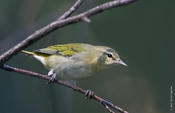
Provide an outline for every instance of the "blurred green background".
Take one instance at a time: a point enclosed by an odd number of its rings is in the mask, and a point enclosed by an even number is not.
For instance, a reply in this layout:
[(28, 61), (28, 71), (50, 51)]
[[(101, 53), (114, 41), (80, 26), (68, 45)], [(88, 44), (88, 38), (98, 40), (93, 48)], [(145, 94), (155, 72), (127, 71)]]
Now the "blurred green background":
[[(42, 48), (49, 45), (73, 42), (83, 42), (98, 45), (104, 45), (109, 46), (117, 50), (123, 60), (129, 65), (127, 68), (122, 66), (114, 67), (98, 74), (98, 76), (79, 81), (77, 85), (85, 89), (92, 89), (98, 95), (122, 107), (131, 113), (171, 113), (175, 112), (175, 61), (175, 21), (175, 13), (174, 0), (164, 1), (166, 0), (138, 0), (137, 2), (123, 7), (115, 8), (99, 14), (91, 18), (92, 22), (89, 24), (83, 22), (65, 27), (55, 31), (26, 49), (31, 50)], [(102, 105), (92, 100), (88, 102), (84, 100), (84, 96), (69, 89), (55, 84), (47, 85), (46, 81), (15, 73), (2, 70), (0, 70), (1, 79), (0, 82), (0, 113), (84, 113), (107, 113), (107, 112)], [(67, 0), (0, 0), (0, 53), (4, 52), (26, 38), (36, 30), (46, 25), (54, 20), (70, 7), (76, 0)], [(16, 54), (7, 64), (45, 74), (47, 74), (47, 70), (37, 61), (25, 56), (21, 54)], [(75, 14), (82, 12), (98, 4), (108, 1), (109, 0), (87, 0)], [(173, 93), (171, 96), (173, 97), (172, 107), (173, 111), (170, 111), (170, 89), (171, 85)]]

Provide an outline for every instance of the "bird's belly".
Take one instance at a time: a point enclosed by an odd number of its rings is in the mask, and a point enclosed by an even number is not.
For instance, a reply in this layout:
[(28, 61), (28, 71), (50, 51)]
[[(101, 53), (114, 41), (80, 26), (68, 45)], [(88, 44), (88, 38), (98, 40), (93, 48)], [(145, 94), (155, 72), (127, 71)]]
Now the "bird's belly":
[(58, 78), (66, 80), (73, 80), (85, 78), (93, 75), (92, 74), (90, 67), (86, 66), (80, 66), (82, 65), (78, 66), (74, 65), (68, 65), (70, 66), (66, 66), (59, 68), (61, 69), (55, 70), (57, 74)]
[(47, 60), (49, 61), (48, 65), (49, 69), (54, 69), (54, 70), (57, 74), (58, 79), (61, 78), (59, 79), (70, 80), (74, 80), (84, 78), (91, 76), (92, 76), (92, 68), (91, 64), (88, 64), (79, 59), (70, 59), (60, 56), (58, 56), (54, 55), (56, 56), (52, 56)]

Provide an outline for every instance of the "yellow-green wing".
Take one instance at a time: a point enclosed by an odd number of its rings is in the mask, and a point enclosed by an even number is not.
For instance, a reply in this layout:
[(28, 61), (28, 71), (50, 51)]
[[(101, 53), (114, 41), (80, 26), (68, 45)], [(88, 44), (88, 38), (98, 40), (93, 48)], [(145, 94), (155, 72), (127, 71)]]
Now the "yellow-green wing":
[(40, 54), (55, 55), (53, 54), (57, 55), (70, 56), (71, 56), (81, 52), (85, 50), (84, 49), (82, 45), (83, 44), (73, 43), (69, 43), (71, 44), (56, 45), (50, 46), (46, 48), (36, 50), (33, 52)]

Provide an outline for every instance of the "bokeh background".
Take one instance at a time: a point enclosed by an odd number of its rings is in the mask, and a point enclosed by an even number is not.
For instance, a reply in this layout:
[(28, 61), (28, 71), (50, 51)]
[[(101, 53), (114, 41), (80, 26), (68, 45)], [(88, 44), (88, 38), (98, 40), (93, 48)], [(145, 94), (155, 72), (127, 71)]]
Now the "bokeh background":
[[(82, 22), (65, 27), (55, 31), (32, 45), (25, 49), (32, 50), (42, 48), (49, 45), (76, 42), (81, 42), (99, 45), (104, 45), (109, 46), (117, 50), (123, 60), (129, 65), (128, 67), (118, 66), (104, 71), (98, 74), (98, 76), (78, 81), (77, 85), (85, 89), (92, 89), (98, 95), (122, 107), (131, 113), (171, 113), (175, 112), (175, 61), (175, 21), (175, 6), (174, 8), (175, 1), (171, 0), (166, 1), (162, 0), (157, 1), (153, 0), (139, 0), (136, 2), (126, 6), (115, 8), (99, 14), (91, 18), (92, 22), (90, 24)], [(80, 94), (62, 86), (52, 84), (47, 86), (46, 81), (15, 73), (2, 70), (0, 70), (1, 79), (0, 80), (0, 113), (82, 113), (103, 113), (107, 112), (102, 105), (92, 100), (88, 102), (84, 100), (84, 96)], [(9, 49), (24, 39), (38, 29), (48, 24), (57, 18), (73, 4), (76, 0), (0, 0), (0, 53), (2, 53)], [(45, 74), (47, 74), (47, 71), (39, 62), (21, 54), (18, 54), (6, 63), (7, 64)], [(84, 11), (97, 5), (107, 1), (105, 0), (86, 0), (82, 6), (74, 15)], [(170, 87), (172, 87), (173, 94), (170, 93)], [(172, 103), (170, 103), (170, 97), (173, 97)], [(170, 109), (170, 104), (172, 104), (172, 112)]]

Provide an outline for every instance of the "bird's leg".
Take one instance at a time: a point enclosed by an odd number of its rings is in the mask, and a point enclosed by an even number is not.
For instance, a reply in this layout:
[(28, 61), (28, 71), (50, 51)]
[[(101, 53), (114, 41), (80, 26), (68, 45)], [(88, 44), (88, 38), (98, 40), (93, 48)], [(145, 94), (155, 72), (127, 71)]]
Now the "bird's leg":
[(90, 90), (87, 90), (85, 94), (87, 100), (93, 99), (91, 98), (94, 96), (94, 92)]
[(48, 82), (48, 84), (49, 84), (55, 81), (56, 79), (56, 74), (52, 68), (48, 73), (48, 76), (51, 77)]

